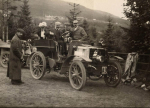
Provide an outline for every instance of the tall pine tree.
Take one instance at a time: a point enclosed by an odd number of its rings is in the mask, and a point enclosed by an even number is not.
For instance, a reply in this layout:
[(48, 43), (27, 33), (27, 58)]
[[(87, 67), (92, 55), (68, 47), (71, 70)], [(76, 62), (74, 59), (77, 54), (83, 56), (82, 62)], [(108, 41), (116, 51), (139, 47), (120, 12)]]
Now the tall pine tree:
[(25, 35), (25, 39), (31, 38), (30, 37), (30, 36), (33, 31), (32, 24), (31, 20), (32, 20), (30, 16), (30, 11), (28, 3), (28, 0), (24, 0), (23, 2), (23, 6), (21, 6), (21, 10), (19, 14), (20, 16), (20, 18), (18, 22), (18, 27), (24, 29), (24, 30), (26, 34)]
[(112, 23), (112, 20), (109, 16), (108, 21), (107, 29), (104, 31), (104, 39), (108, 47), (109, 52), (110, 51), (114, 50), (113, 45), (114, 47), (114, 37), (112, 35), (114, 27)]
[(68, 19), (72, 27), (73, 25), (73, 20), (77, 20), (77, 16), (82, 12), (78, 10), (77, 6), (79, 6), (79, 4), (74, 3), (72, 4), (68, 4), (70, 5), (74, 8), (70, 10), (69, 15), (66, 15), (66, 16)]

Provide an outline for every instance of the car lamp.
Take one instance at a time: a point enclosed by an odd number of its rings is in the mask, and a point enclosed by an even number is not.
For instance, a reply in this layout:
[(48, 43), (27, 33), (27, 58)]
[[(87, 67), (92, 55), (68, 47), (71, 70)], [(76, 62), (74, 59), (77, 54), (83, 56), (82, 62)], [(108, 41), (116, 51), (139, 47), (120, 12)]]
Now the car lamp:
[(32, 52), (34, 52), (38, 51), (37, 50), (36, 46), (35, 48), (34, 46), (32, 50), (34, 51)]
[(96, 60), (101, 61), (99, 62), (104, 62), (104, 57), (99, 55), (97, 55), (96, 58)]

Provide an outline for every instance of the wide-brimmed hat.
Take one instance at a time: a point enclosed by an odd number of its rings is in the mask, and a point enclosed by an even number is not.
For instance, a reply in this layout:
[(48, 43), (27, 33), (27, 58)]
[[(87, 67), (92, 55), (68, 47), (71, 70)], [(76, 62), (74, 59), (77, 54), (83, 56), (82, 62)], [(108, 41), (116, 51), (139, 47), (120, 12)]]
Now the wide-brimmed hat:
[(43, 23), (39, 23), (39, 27), (46, 27), (47, 25), (47, 23), (45, 22), (41, 22)]
[(18, 27), (17, 32), (19, 32), (25, 34), (25, 31), (23, 29), (19, 28)]

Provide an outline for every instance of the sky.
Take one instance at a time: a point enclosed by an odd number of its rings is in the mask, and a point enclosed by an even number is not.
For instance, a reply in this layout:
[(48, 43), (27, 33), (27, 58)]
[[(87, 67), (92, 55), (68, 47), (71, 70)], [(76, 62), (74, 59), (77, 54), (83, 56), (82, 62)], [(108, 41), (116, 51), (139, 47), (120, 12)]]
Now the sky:
[(123, 12), (123, 2), (124, 4), (125, 0), (62, 0), (65, 1), (70, 2), (77, 3), (91, 9), (105, 11), (103, 12), (107, 12), (119, 17), (124, 17)]

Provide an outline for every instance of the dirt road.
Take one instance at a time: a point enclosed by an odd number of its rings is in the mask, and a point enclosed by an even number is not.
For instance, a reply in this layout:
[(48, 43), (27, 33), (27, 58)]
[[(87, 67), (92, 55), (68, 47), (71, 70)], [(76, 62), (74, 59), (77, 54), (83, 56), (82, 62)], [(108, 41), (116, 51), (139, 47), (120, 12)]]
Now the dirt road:
[(42, 80), (36, 80), (32, 78), (29, 69), (25, 68), (22, 71), (22, 80), (26, 83), (22, 85), (11, 85), (10, 81), (11, 80), (6, 77), (6, 69), (0, 67), (0, 107), (150, 107), (150, 91), (145, 91), (139, 88), (136, 88), (132, 86), (129, 86), (121, 84), (116, 88), (113, 88), (106, 86), (103, 80), (95, 81), (88, 80), (85, 86), (82, 90), (83, 91), (77, 91), (73, 89), (70, 85), (68, 78), (64, 76), (53, 72), (49, 74), (45, 74), (45, 75)]

